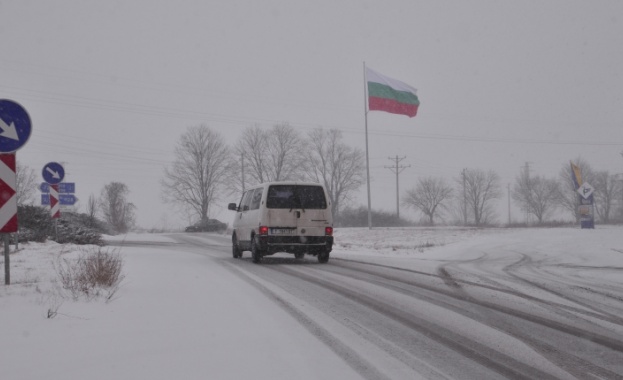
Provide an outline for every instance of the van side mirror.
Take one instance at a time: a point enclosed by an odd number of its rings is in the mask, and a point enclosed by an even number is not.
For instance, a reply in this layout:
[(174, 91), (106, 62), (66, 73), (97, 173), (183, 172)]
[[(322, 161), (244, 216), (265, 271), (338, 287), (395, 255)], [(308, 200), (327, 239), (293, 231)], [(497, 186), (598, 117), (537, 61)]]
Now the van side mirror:
[(229, 203), (228, 206), (228, 210), (238, 211), (237, 208), (237, 207), (236, 203)]

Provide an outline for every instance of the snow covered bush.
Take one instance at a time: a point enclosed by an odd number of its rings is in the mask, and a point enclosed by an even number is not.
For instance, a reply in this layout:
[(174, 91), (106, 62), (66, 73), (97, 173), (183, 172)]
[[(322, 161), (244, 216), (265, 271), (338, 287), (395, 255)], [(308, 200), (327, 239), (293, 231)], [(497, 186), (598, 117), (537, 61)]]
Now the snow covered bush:
[(70, 259), (59, 256), (55, 264), (56, 270), (63, 288), (68, 291), (75, 300), (84, 295), (87, 299), (103, 296), (109, 301), (117, 290), (124, 277), (122, 272), (123, 264), (123, 260), (118, 251), (109, 251), (99, 247), (92, 247), (91, 249), (84, 251), (75, 259)]
[(58, 239), (54, 226), (54, 222), (50, 217), (48, 209), (40, 206), (23, 205), (18, 207), (19, 232), (18, 236), (20, 242), (26, 242), (30, 241), (39, 242), (44, 242), (48, 239), (55, 240), (59, 243), (71, 243), (83, 245), (87, 244), (104, 245), (100, 234), (108, 232), (104, 223), (98, 220), (93, 221), (89, 219), (87, 215), (71, 212), (63, 212), (58, 220), (57, 225)]

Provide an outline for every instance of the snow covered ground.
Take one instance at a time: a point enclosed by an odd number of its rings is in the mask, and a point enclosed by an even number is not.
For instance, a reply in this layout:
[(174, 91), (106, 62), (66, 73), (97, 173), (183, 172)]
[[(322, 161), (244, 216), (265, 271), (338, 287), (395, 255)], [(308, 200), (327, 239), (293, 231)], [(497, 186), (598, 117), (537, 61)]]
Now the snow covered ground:
[[(109, 303), (105, 298), (72, 300), (59, 285), (54, 265), (59, 259), (76, 257), (85, 247), (57, 244), (53, 242), (22, 244), (19, 251), (11, 253), (11, 286), (0, 285), (0, 378), (5, 379), (200, 379), (312, 379), (325, 378), (358, 379), (360, 375), (338, 358), (321, 341), (311, 338), (307, 330), (260, 292), (198, 252), (177, 249), (178, 240), (175, 235), (129, 234), (121, 237), (106, 237), (107, 241), (125, 245), (104, 248), (119, 251), (124, 260), (124, 281)], [(542, 276), (577, 283), (597, 277), (605, 289), (623, 292), (623, 226), (599, 226), (594, 231), (575, 228), (528, 229), (415, 228), (403, 229), (336, 229), (336, 243), (331, 259), (358, 260), (434, 273), (442, 269), (459, 274), (465, 279), (479, 281), (488, 276), (500, 276), (499, 268), (512, 266), (528, 252), (532, 261), (538, 260), (546, 270), (539, 272), (527, 267), (525, 275)], [(229, 258), (229, 236), (180, 234), (187, 239), (203, 239)], [(50, 310), (57, 313), (50, 319)], [(509, 279), (496, 278), (500, 283)]]

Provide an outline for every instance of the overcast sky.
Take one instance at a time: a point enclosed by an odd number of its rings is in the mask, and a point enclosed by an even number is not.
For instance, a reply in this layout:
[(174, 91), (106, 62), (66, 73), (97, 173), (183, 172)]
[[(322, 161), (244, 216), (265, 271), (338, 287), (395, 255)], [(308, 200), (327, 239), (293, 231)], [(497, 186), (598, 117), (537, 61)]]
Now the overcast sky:
[[(401, 193), (413, 186), (423, 176), (457, 177), (463, 168), (495, 169), (506, 187), (527, 161), (533, 174), (556, 177), (563, 164), (580, 155), (596, 169), (623, 173), (623, 1), (524, 0), (520, 1), (324, 1), (257, 1), (153, 0), (65, 1), (0, 0), (0, 98), (15, 100), (29, 111), (34, 129), (30, 140), (17, 154), (17, 160), (40, 172), (45, 162), (64, 162), (67, 182), (75, 182), (81, 204), (112, 180), (128, 184), (131, 201), (137, 206), (138, 223), (145, 228), (184, 225), (189, 221), (178, 217), (174, 207), (161, 203), (159, 182), (165, 165), (171, 162), (175, 143), (188, 126), (204, 124), (218, 131), (233, 145), (244, 129), (257, 123), (266, 128), (284, 121), (303, 133), (317, 127), (341, 129), (349, 145), (365, 149), (363, 62), (376, 71), (417, 87), (421, 105), (416, 118), (377, 112), (368, 114), (372, 183), (372, 207), (395, 211), (395, 175), (385, 167), (393, 164), (388, 157), (406, 157), (400, 164), (411, 165), (400, 174)], [(225, 202), (213, 215), (230, 222)], [(355, 203), (366, 204), (365, 185)]]

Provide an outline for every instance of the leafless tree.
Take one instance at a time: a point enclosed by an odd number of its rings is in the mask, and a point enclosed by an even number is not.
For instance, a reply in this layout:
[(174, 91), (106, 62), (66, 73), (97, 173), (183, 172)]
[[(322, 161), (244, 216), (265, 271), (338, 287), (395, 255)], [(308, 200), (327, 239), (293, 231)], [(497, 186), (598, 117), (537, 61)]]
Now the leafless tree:
[(590, 183), (594, 188), (594, 206), (596, 214), (599, 216), (600, 220), (606, 223), (610, 222), (610, 217), (615, 203), (618, 199), (619, 195), (621, 192), (621, 184), (615, 175), (611, 175), (606, 171), (594, 172), (593, 179), (594, 182)]
[(241, 158), (241, 164), (243, 167), (245, 177), (244, 181), (254, 184), (268, 182), (267, 158), (268, 152), (268, 134), (258, 125), (255, 126), (247, 128), (243, 133), (236, 146), (236, 152)]
[(118, 182), (111, 182), (102, 189), (99, 203), (99, 207), (103, 215), (104, 220), (108, 223), (114, 232), (119, 233), (126, 233), (134, 226), (135, 220), (135, 207), (132, 203), (128, 202), (129, 189), (125, 184)]
[(98, 203), (96, 198), (95, 195), (91, 194), (88, 199), (86, 206), (85, 214), (86, 214), (89, 225), (88, 227), (94, 227), (96, 223), (96, 221), (98, 210)]
[(227, 185), (231, 180), (231, 175), (235, 170), (230, 151), (221, 135), (204, 125), (188, 127), (186, 132), (182, 135), (175, 148), (175, 159), (170, 168), (165, 168), (163, 181), (161, 181), (163, 198), (167, 202), (180, 204), (183, 209), (190, 208), (197, 217), (201, 220), (207, 219), (212, 205), (218, 201)]
[[(564, 163), (559, 173), (559, 177), (561, 182), (561, 190), (559, 200), (559, 204), (566, 210), (572, 214), (578, 223), (580, 219), (579, 208), (579, 197), (571, 169), (570, 163)], [(589, 163), (581, 157), (578, 157), (572, 162), (581, 169), (580, 170), (583, 182), (594, 183), (594, 173)]]
[(298, 132), (286, 123), (274, 125), (269, 131), (258, 125), (246, 129), (243, 133), (236, 146), (236, 152), (241, 158), (241, 162), (244, 166), (245, 181), (254, 184), (272, 181), (294, 180), (299, 179), (304, 175), (303, 164), (303, 151), (304, 145)]
[(402, 203), (419, 210), (429, 218), (430, 225), (434, 225), (434, 217), (440, 214), (443, 209), (447, 209), (445, 202), (450, 201), (453, 191), (443, 178), (427, 177), (418, 180), (415, 188), (408, 190), (405, 198)]
[[(461, 190), (457, 192), (459, 198), (465, 196), (464, 201), (472, 217), (475, 224), (479, 225), (493, 222), (495, 214), (494, 208), (492, 201), (500, 198), (501, 194), (500, 180), (498, 175), (493, 171), (485, 171), (478, 169), (465, 169), (457, 180)], [(463, 183), (465, 188), (463, 193)]]
[(20, 205), (32, 204), (35, 199), (35, 195), (37, 187), (37, 177), (34, 170), (26, 165), (21, 164), (18, 160), (16, 163), (16, 190), (17, 204)]
[(326, 188), (329, 195), (333, 215), (335, 220), (339, 220), (340, 206), (365, 182), (364, 171), (365, 167), (364, 154), (360, 149), (351, 147), (342, 142), (342, 133), (336, 129), (326, 130), (318, 128), (309, 132), (306, 140), (308, 147), (305, 153), (307, 164), (307, 178), (323, 184)]
[(530, 176), (529, 172), (522, 170), (522, 172), (517, 176), (512, 193), (512, 197), (520, 206), (524, 210), (529, 214), (533, 215), (537, 218), (538, 224), (542, 224), (545, 219), (555, 210), (558, 205), (558, 201), (560, 198), (560, 184), (554, 179), (550, 179), (539, 176)]

